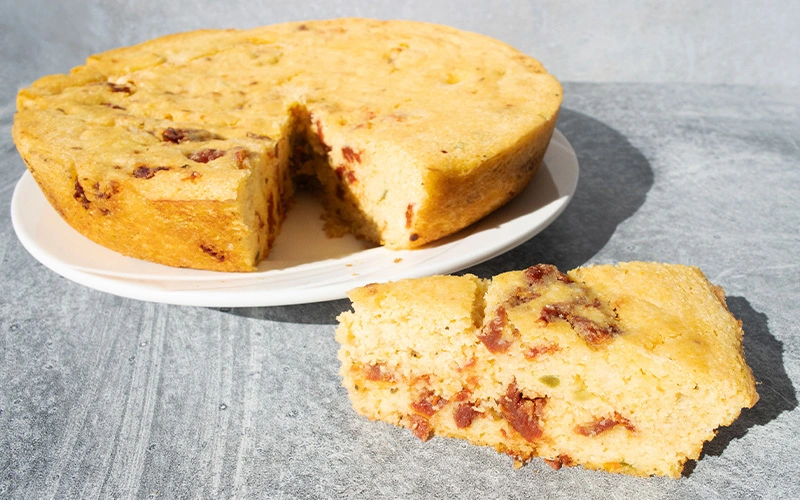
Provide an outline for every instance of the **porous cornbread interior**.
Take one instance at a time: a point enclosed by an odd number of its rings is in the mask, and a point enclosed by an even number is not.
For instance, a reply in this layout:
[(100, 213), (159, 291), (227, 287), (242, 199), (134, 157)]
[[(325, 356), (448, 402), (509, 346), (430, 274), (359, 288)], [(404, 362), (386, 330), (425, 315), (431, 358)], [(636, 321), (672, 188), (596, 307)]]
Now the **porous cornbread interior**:
[(176, 266), (221, 270), (250, 270), (267, 255), (290, 202), (296, 171), (319, 186), (331, 232), (346, 230), (390, 248), (412, 248), (451, 234), (489, 213), (520, 192), (537, 170), (552, 134), (561, 100), (561, 85), (537, 61), (496, 40), (442, 26), (416, 22), (342, 19), (277, 25), (247, 30), (207, 30), (174, 35), (93, 56), (69, 74), (44, 77), (19, 93), (13, 133), (19, 152), (50, 202), (73, 227), (95, 241), (124, 254)]
[(435, 434), (466, 439), (475, 444), (490, 446), (523, 462), (538, 455), (556, 468), (566, 464), (629, 474), (679, 477), (687, 460), (698, 458), (704, 442), (714, 437), (717, 428), (732, 423), (744, 407), (752, 407), (758, 399), (752, 374), (743, 357), (741, 325), (726, 308), (723, 291), (709, 283), (697, 268), (678, 265), (633, 262), (574, 269), (565, 275), (547, 264), (502, 274), (489, 281), (470, 276), (440, 276), (365, 286), (350, 293), (354, 311), (341, 313), (335, 339), (340, 343), (341, 374), (355, 410), (363, 416), (410, 428), (423, 441)]

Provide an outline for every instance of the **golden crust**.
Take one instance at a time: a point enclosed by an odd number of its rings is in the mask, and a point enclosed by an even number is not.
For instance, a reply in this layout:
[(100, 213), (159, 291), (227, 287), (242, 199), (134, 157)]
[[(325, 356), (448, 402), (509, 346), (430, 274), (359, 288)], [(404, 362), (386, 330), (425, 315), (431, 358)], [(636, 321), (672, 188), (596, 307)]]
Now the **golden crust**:
[(205, 30), (173, 35), (92, 56), (68, 75), (47, 75), (19, 93), (12, 135), (24, 161), (52, 204), (72, 226), (92, 240), (124, 254), (171, 265), (216, 270), (251, 270), (268, 254), (293, 189), (289, 169), (303, 167), (295, 149), (306, 147), (323, 167), (317, 169), (329, 213), (356, 234), (393, 248), (413, 248), (453, 233), (493, 211), (522, 190), (536, 171), (552, 134), (561, 101), (561, 86), (537, 61), (496, 40), (447, 27), (416, 22), (342, 19), (277, 25), (247, 30)]

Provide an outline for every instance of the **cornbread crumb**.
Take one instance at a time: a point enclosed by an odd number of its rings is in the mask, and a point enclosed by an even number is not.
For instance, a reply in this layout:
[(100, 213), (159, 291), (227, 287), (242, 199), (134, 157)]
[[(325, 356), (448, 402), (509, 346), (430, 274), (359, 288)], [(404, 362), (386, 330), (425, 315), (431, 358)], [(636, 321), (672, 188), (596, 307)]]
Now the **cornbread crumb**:
[(635, 262), (574, 269), (564, 275), (553, 266), (541, 265), (483, 280), (473, 276), (440, 276), (369, 285), (349, 292), (354, 310), (340, 314), (336, 337), (340, 345), (341, 374), (356, 413), (408, 428), (423, 441), (435, 435), (459, 438), (509, 454), (519, 464), (539, 456), (554, 469), (574, 465), (632, 475), (680, 477), (685, 461), (698, 458), (704, 442), (713, 438), (718, 427), (731, 424), (745, 407), (752, 407), (758, 399), (752, 374), (743, 357), (741, 324), (728, 311), (722, 290), (710, 284), (698, 268), (676, 265)]

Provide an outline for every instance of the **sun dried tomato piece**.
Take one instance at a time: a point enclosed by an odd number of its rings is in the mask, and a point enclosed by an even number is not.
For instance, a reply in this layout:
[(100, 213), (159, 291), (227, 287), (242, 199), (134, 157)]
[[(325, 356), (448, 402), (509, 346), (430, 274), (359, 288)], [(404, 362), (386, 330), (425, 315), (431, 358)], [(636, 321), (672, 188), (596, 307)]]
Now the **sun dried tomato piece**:
[(553, 459), (543, 459), (549, 466), (555, 470), (559, 470), (563, 465), (568, 467), (574, 465), (575, 461), (568, 455), (564, 454), (560, 454), (557, 458)]
[(511, 308), (521, 305), (536, 299), (542, 295), (535, 291), (522, 287), (518, 287), (513, 293), (505, 302), (505, 305)]
[(427, 417), (431, 417), (447, 403), (447, 400), (437, 395), (432, 391), (426, 390), (417, 401), (412, 402), (410, 406), (414, 411)]
[(597, 345), (602, 343), (612, 338), (620, 333), (619, 329), (614, 324), (605, 325), (601, 325), (596, 322), (582, 316), (576, 315), (571, 315), (568, 320), (570, 324), (583, 339), (590, 344)]
[(424, 442), (431, 438), (432, 432), (428, 418), (412, 414), (407, 416), (411, 424), (411, 429), (414, 435), (422, 441)]
[(473, 407), (472, 403), (462, 403), (455, 409), (453, 416), (457, 427), (462, 429), (465, 428), (470, 427), (475, 418), (482, 414)]
[(225, 151), (217, 149), (210, 148), (206, 148), (194, 152), (187, 155), (189, 159), (199, 163), (204, 163), (204, 164), (219, 158), (225, 155)]
[(195, 181), (203, 176), (202, 175), (202, 174), (196, 171), (192, 171), (189, 176), (186, 177), (181, 180), (186, 181)]
[[(546, 304), (541, 311), (539, 319), (547, 324), (557, 319), (561, 319), (567, 321), (576, 332), (580, 336), (591, 345), (598, 345), (612, 338), (621, 332), (616, 325), (610, 322), (606, 325), (601, 325), (595, 321), (575, 313), (575, 308), (580, 304), (564, 303)], [(589, 307), (598, 307), (600, 305), (590, 304)]]
[(349, 146), (345, 146), (342, 150), (342, 154), (345, 160), (350, 163), (356, 162), (361, 164), (361, 157), (362, 151), (356, 151)]
[(383, 364), (380, 363), (376, 364), (369, 364), (364, 367), (364, 375), (367, 380), (373, 381), (390, 382), (394, 381), (394, 377), (391, 372), (387, 370)]
[(107, 82), (107, 85), (111, 91), (116, 93), (119, 92), (123, 92), (128, 94), (132, 93), (132, 89), (128, 86), (124, 85), (120, 85), (109, 82)]
[(414, 205), (413, 203), (409, 203), (406, 210), (405, 215), (406, 224), (405, 227), (407, 228), (411, 228), (412, 226), (413, 221)]
[(354, 184), (357, 180), (355, 172), (343, 165), (339, 165), (334, 171), (338, 179), (341, 181), (346, 179), (349, 184)]
[(501, 305), (496, 311), (495, 315), (489, 323), (485, 325), (478, 336), (479, 339), (491, 353), (497, 353), (506, 352), (513, 343), (502, 336), (507, 323), (507, 316), (506, 309)]
[(249, 154), (247, 150), (243, 148), (233, 148), (233, 154), (239, 168), (244, 170), (245, 166), (245, 160), (248, 158)]
[(539, 319), (548, 324), (556, 319), (561, 319), (566, 320), (571, 313), (572, 305), (565, 303), (555, 303), (551, 304), (546, 304), (541, 311)]
[(176, 143), (176, 144), (188, 141), (191, 142), (204, 142), (217, 139), (222, 139), (222, 137), (209, 131), (201, 129), (196, 129), (186, 128), (188, 129), (168, 127), (162, 131), (161, 137), (163, 141), (168, 142)]
[(97, 199), (109, 199), (120, 191), (119, 183), (113, 180), (108, 181), (105, 191), (100, 189), (100, 183), (96, 182), (92, 187), (93, 187), (94, 194)]
[(470, 398), (472, 394), (472, 392), (468, 389), (463, 389), (451, 397), (451, 401), (456, 402), (463, 402)]
[(589, 423), (576, 426), (573, 430), (577, 433), (589, 437), (593, 437), (606, 431), (618, 425), (621, 425), (630, 431), (634, 431), (635, 427), (629, 420), (616, 412), (610, 417), (604, 417), (598, 418)]
[(533, 360), (539, 356), (545, 354), (550, 354), (556, 352), (560, 350), (559, 346), (555, 344), (546, 344), (548, 345), (537, 346), (529, 348), (528, 350), (523, 353), (524, 357), (529, 360)]
[(100, 104), (102, 105), (109, 108), (119, 110), (124, 110), (127, 109), (123, 107), (118, 105), (107, 102), (104, 102)]
[(225, 261), (225, 255), (212, 247), (204, 244), (200, 244), (200, 249), (205, 253), (209, 255), (215, 259), (220, 263)]
[(526, 441), (533, 442), (542, 436), (543, 432), (543, 428), (542, 416), (544, 408), (547, 402), (547, 398), (541, 397), (532, 399), (524, 396), (514, 380), (508, 387), (506, 395), (499, 402), (502, 415), (509, 423), (513, 429), (517, 431)]
[(170, 168), (161, 166), (155, 167), (142, 166), (137, 167), (133, 170), (132, 175), (136, 178), (150, 179), (154, 177), (157, 172), (162, 171), (170, 170)]
[(554, 276), (557, 280), (568, 284), (574, 281), (566, 275), (558, 270), (556, 266), (545, 264), (537, 264), (526, 269), (524, 273), (527, 280), (531, 284), (543, 283), (548, 276)]
[(73, 198), (79, 202), (80, 202), (84, 209), (88, 209), (90, 205), (90, 202), (86, 196), (83, 188), (79, 181), (78, 182), (77, 178), (74, 184), (74, 189)]

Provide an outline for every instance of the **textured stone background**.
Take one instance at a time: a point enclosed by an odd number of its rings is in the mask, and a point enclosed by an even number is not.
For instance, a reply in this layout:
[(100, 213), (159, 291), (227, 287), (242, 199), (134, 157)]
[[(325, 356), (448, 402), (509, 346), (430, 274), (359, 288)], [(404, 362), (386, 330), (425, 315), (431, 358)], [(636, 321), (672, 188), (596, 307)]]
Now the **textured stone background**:
[(212, 27), (239, 28), (289, 21), (350, 16), (411, 19), (445, 24), (495, 37), (541, 59), (550, 71), (565, 81), (624, 82), (675, 82), (777, 85), (800, 85), (800, 64), (796, 61), (800, 48), (800, 3), (793, 0), (778, 0), (763, 3), (744, 0), (605, 1), (591, 2), (549, 0), (527, 1), (437, 1), (351, 0), (299, 2), (198, 0), (194, 1), (117, 0), (97, 1), (1, 0), (0, 38), (3, 50), (28, 60), (22, 82), (41, 76), (39, 71), (65, 71), (83, 61), (86, 55), (173, 32)]
[(565, 84), (565, 104), (558, 124), (580, 157), (581, 177), (574, 201), (554, 224), (524, 245), (469, 270), (483, 276), (547, 261), (566, 269), (579, 265), (639, 259), (695, 264), (728, 292), (730, 309), (745, 324), (745, 353), (759, 382), (760, 402), (712, 441), (682, 479), (634, 478), (568, 468), (555, 472), (539, 461), (514, 471), (510, 458), (454, 440), (436, 438), (423, 445), (406, 430), (364, 420), (353, 413), (336, 374), (335, 316), (349, 306), (345, 300), (286, 307), (231, 309), (177, 307), (122, 299), (73, 284), (36, 263), (15, 238), (7, 208), (0, 212), (0, 498), (414, 497), (419, 498), (800, 498), (800, 453), (798, 395), (800, 384), (800, 330), (797, 317), (800, 210), (800, 84), (798, 2), (780, 1), (763, 8), (754, 2), (514, 2), (315, 2), (301, 5), (272, 2), (169, 2), (157, 1), (57, 2), (0, 0), (0, 206), (9, 207), (13, 187), (25, 168), (9, 138), (16, 90), (44, 74), (68, 70), (91, 53), (171, 32), (204, 27), (245, 27), (282, 21), (351, 15), (433, 21), (496, 36), (541, 59)]

